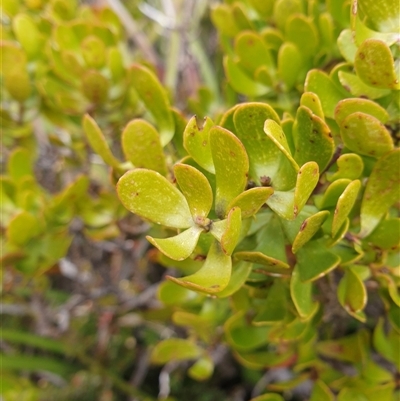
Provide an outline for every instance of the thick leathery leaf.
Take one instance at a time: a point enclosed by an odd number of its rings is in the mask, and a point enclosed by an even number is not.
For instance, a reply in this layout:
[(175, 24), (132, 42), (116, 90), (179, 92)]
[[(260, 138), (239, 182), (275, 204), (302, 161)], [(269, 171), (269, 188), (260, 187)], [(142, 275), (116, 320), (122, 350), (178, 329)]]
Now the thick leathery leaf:
[(194, 224), (188, 204), (181, 192), (164, 177), (155, 171), (144, 169), (138, 169), (125, 173), (119, 180), (117, 186), (118, 195), (122, 203), (127, 209), (136, 214), (155, 223), (164, 225), (168, 227), (181, 228), (188, 228)]
[(339, 126), (341, 126), (346, 117), (356, 112), (361, 112), (369, 115), (378, 119), (381, 123), (385, 124), (389, 119), (389, 115), (387, 111), (377, 103), (373, 101), (368, 99), (357, 98), (355, 99), (344, 99), (340, 101), (337, 105), (335, 109), (335, 119)]
[(258, 350), (250, 353), (246, 353), (241, 351), (234, 351), (235, 358), (239, 360), (242, 365), (249, 368), (258, 370), (262, 369), (278, 367), (283, 366), (290, 364), (294, 357), (294, 352), (293, 347), (289, 346), (280, 352), (272, 351), (262, 351)]
[(377, 3), (372, 0), (359, 0), (358, 5), (366, 17), (368, 22), (372, 25), (375, 30), (383, 32), (398, 32), (399, 26), (400, 4), (395, 0), (382, 0)]
[(93, 118), (86, 113), (83, 120), (83, 125), (84, 131), (92, 148), (93, 148), (95, 152), (101, 156), (105, 163), (111, 166), (111, 167), (118, 168), (121, 164), (113, 155), (102, 132), (97, 124)]
[(232, 5), (232, 13), (235, 20), (236, 24), (240, 30), (253, 30), (252, 22), (250, 20), (247, 15), (247, 11), (245, 7), (239, 2), (234, 2)]
[(257, 397), (251, 399), (250, 401), (284, 401), (284, 400), (281, 395), (280, 395), (276, 393), (267, 393), (269, 394), (264, 394)]
[(265, 204), (267, 200), (273, 193), (273, 188), (269, 187), (256, 187), (243, 192), (236, 197), (231, 202), (228, 206), (228, 211), (234, 207), (238, 207), (241, 209), (242, 219), (255, 215), (261, 207)]
[(393, 149), (393, 141), (389, 132), (382, 123), (373, 116), (360, 112), (356, 112), (346, 117), (341, 125), (341, 136), (346, 147), (360, 154), (375, 157), (379, 157)]
[(26, 211), (22, 211), (15, 215), (10, 221), (7, 228), (7, 239), (12, 243), (16, 245), (21, 246), (27, 243), (31, 239), (38, 235), (41, 230), (40, 223), (38, 219), (30, 213)]
[(165, 255), (174, 260), (180, 261), (185, 259), (189, 257), (193, 252), (197, 244), (200, 235), (203, 230), (203, 228), (196, 226), (194, 226), (181, 233), (173, 237), (163, 239), (159, 239), (153, 238), (149, 236), (146, 237), (149, 242), (157, 248)]
[(300, 102), (300, 106), (304, 106), (309, 109), (313, 114), (322, 119), (324, 119), (324, 115), (320, 99), (319, 98), (315, 93), (311, 92), (304, 92), (301, 97)]
[(376, 227), (391, 205), (399, 199), (400, 162), (400, 149), (395, 149), (380, 158), (375, 165), (369, 178), (367, 184), (363, 197), (361, 208), (361, 227), (360, 236), (365, 237), (371, 233)]
[(130, 75), (132, 84), (143, 102), (154, 118), (158, 127), (160, 134), (161, 144), (164, 146), (170, 142), (175, 132), (174, 120), (170, 110), (170, 106), (167, 94), (155, 75), (150, 70), (143, 66), (138, 64), (133, 64), (130, 69)]
[(208, 379), (212, 374), (214, 370), (214, 364), (212, 359), (208, 356), (204, 356), (196, 361), (188, 370), (188, 375), (193, 379), (199, 381), (203, 381)]
[(294, 240), (292, 246), (292, 251), (294, 254), (305, 244), (311, 239), (320, 228), (326, 219), (329, 215), (329, 211), (320, 211), (304, 220), (302, 224), (299, 231)]
[(313, 56), (317, 49), (319, 42), (319, 35), (317, 30), (315, 26), (311, 20), (307, 16), (296, 14), (298, 15), (290, 15), (287, 20), (285, 27), (286, 33), (286, 39), (290, 42), (294, 43), (301, 51), (302, 56), (307, 58)]
[(390, 94), (390, 89), (382, 89), (370, 86), (363, 82), (357, 75), (344, 71), (339, 71), (338, 76), (340, 83), (353, 95), (359, 97), (366, 97), (370, 99), (377, 99), (386, 96)]
[(211, 246), (204, 264), (200, 269), (200, 270), (193, 274), (182, 278), (175, 278), (167, 275), (168, 279), (182, 286), (192, 290), (212, 294), (220, 292), (228, 285), (231, 274), (232, 262), (231, 257), (224, 253), (220, 244), (216, 241), (214, 241)]
[(332, 238), (336, 235), (350, 213), (356, 201), (359, 191), (361, 187), (361, 183), (359, 180), (355, 180), (350, 183), (339, 197), (334, 213), (333, 217), (332, 226)]
[(151, 358), (151, 362), (155, 364), (163, 364), (167, 363), (171, 361), (180, 361), (194, 359), (198, 358), (203, 352), (201, 348), (191, 341), (186, 339), (174, 338), (170, 338), (160, 342), (156, 345), (152, 351)]
[(229, 283), (225, 289), (215, 295), (219, 298), (225, 298), (232, 295), (236, 292), (243, 286), (247, 279), (249, 275), (251, 270), (252, 264), (247, 262), (242, 261), (235, 264), (232, 268), (232, 272)]
[(300, 317), (302, 321), (307, 321), (314, 315), (318, 308), (318, 303), (313, 301), (313, 282), (307, 282), (305, 283), (300, 280), (300, 276), (299, 267), (296, 265), (292, 273), (290, 281), (290, 290), (291, 298), (295, 306), (296, 310)]
[(16, 100), (21, 103), (28, 99), (32, 91), (32, 86), (29, 77), (28, 73), (24, 70), (15, 69), (17, 71), (7, 74), (5, 77), (5, 87), (11, 96)]
[(334, 395), (329, 388), (323, 381), (319, 380), (314, 383), (313, 389), (311, 395), (310, 401), (334, 401), (335, 399)]
[(344, 97), (341, 91), (336, 86), (332, 80), (327, 74), (320, 70), (313, 69), (308, 72), (305, 83), (305, 92), (313, 92), (318, 95), (321, 102), (322, 108), (326, 117), (333, 118), (334, 116), (334, 111), (337, 104)]
[(278, 75), (281, 80), (285, 83), (287, 89), (291, 89), (294, 87), (298, 80), (299, 71), (303, 68), (303, 62), (301, 54), (299, 50), (296, 45), (290, 42), (286, 42), (279, 48), (278, 57)]
[(240, 61), (240, 65), (248, 71), (253, 76), (255, 72), (260, 66), (267, 66), (269, 70), (274, 67), (272, 58), (269, 52), (269, 50), (265, 43), (259, 35), (252, 31), (244, 31), (235, 37), (234, 50)]
[[(249, 178), (259, 185), (261, 181), (261, 177), (270, 177), (273, 182), (273, 187), (281, 190), (289, 189), (293, 186), (295, 178), (295, 172), (287, 158), (291, 158), (286, 139), (282, 130), (279, 126), (279, 118), (276, 113), (269, 105), (258, 103), (249, 103), (236, 107), (233, 118), (237, 136), (243, 144), (249, 157), (250, 169), (249, 174)], [(266, 120), (273, 124), (274, 132), (265, 134), (264, 125)]]
[(201, 124), (200, 124), (196, 116), (193, 116), (189, 121), (186, 127), (183, 135), (184, 139), (184, 146), (186, 150), (197, 163), (203, 168), (211, 173), (215, 173), (214, 163), (213, 163), (209, 139), (209, 131), (215, 125), (207, 116)]
[(335, 149), (335, 145), (329, 128), (323, 119), (312, 113), (310, 109), (304, 106), (300, 106), (297, 111), (296, 119), (293, 128), (293, 135), (295, 147), (296, 150), (294, 156), (296, 162), (300, 165), (310, 161), (315, 161), (318, 165), (320, 171), (324, 171), (332, 158)]
[(37, 56), (40, 51), (43, 44), (40, 32), (36, 23), (28, 14), (19, 14), (13, 18), (12, 21), (13, 30), (18, 41), (30, 59)]
[(345, 273), (340, 282), (338, 288), (338, 299), (342, 306), (350, 313), (355, 313), (361, 311), (365, 307), (367, 300), (367, 292), (365, 287), (362, 281), (356, 272), (351, 269), (353, 268), (349, 267), (345, 271)]
[(7, 165), (7, 170), (10, 177), (16, 182), (20, 181), (23, 177), (31, 177), (34, 175), (33, 166), (32, 156), (30, 151), (26, 148), (18, 147), (13, 150), (10, 154), (8, 158)]
[(381, 221), (380, 223), (369, 236), (365, 238), (366, 241), (382, 249), (394, 249), (400, 247), (400, 218), (389, 218), (391, 219)]
[(321, 200), (317, 205), (320, 209), (333, 208), (336, 204), (340, 196), (351, 181), (350, 179), (341, 178), (331, 183), (325, 192)]
[(103, 41), (101, 41), (97, 36), (91, 35), (84, 39), (81, 43), (81, 52), (87, 66), (90, 68), (101, 69), (99, 68), (103, 67), (106, 61), (106, 48)]
[(317, 184), (319, 179), (319, 171), (317, 163), (313, 162), (308, 162), (301, 167), (297, 174), (296, 186), (294, 190), (286, 192), (276, 191), (274, 193), (267, 201), (268, 206), (283, 218), (290, 220), (295, 218), (305, 205)]
[(230, 256), (235, 248), (238, 242), (241, 230), (242, 223), (241, 216), (241, 211), (239, 207), (233, 207), (229, 212), (227, 219), (227, 223), (226, 228), (221, 238), (221, 243), (222, 249), (226, 254)]
[(228, 211), (227, 208), (230, 202), (243, 191), (247, 183), (247, 179), (249, 167), (249, 163), (245, 148), (238, 138), (229, 131), (221, 127), (214, 126), (210, 131), (210, 143), (213, 160), (215, 168), (216, 182), (215, 211), (220, 218), (224, 218)]
[(337, 401), (369, 401), (369, 399), (363, 394), (361, 390), (356, 389), (347, 387), (344, 387), (339, 393), (337, 399)]
[(212, 188), (206, 177), (198, 169), (186, 164), (176, 164), (174, 167), (174, 173), (178, 184), (187, 201), (195, 222), (201, 225), (207, 217), (212, 206), (213, 200)]
[(362, 173), (364, 168), (364, 164), (362, 158), (358, 154), (352, 153), (347, 153), (349, 154), (344, 154), (339, 157), (336, 162), (338, 171), (328, 177), (328, 181), (334, 181), (340, 179), (349, 179), (353, 180), (359, 178)]
[(290, 275), (291, 273), (290, 267), (287, 263), (273, 257), (268, 256), (261, 252), (257, 251), (241, 251), (235, 253), (234, 257), (239, 260), (242, 260), (256, 264), (262, 265), (260, 268), (260, 273), (262, 269), (262, 271), (267, 273), (283, 275)]
[(161, 175), (166, 176), (167, 172), (167, 168), (159, 135), (153, 126), (146, 121), (141, 119), (135, 119), (128, 124), (123, 131), (121, 139), (123, 151), (126, 158), (128, 160), (137, 168), (145, 168), (159, 172)]
[(224, 67), (225, 73), (229, 82), (233, 89), (239, 93), (242, 93), (248, 96), (255, 97), (264, 95), (271, 91), (270, 88), (254, 80), (241, 69), (230, 56), (224, 56)]
[(337, 40), (337, 44), (339, 48), (340, 52), (346, 61), (353, 64), (357, 50), (357, 47), (354, 41), (353, 34), (351, 30), (352, 29), (344, 29), (340, 34)]
[(286, 23), (288, 19), (291, 15), (302, 14), (304, 10), (303, 9), (303, 3), (299, 0), (279, 0), (275, 2), (273, 10), (273, 16), (276, 23), (280, 30), (284, 31), (285, 29)]
[(2, 41), (0, 44), (0, 50), (2, 55), (1, 74), (6, 76), (17, 71), (15, 70), (25, 70), (27, 59), (25, 52), (18, 46), (14, 43), (10, 41)]
[(338, 256), (326, 249), (324, 243), (320, 241), (311, 241), (304, 245), (297, 253), (297, 260), (300, 280), (304, 282), (313, 281), (325, 275), (339, 265), (340, 259)]

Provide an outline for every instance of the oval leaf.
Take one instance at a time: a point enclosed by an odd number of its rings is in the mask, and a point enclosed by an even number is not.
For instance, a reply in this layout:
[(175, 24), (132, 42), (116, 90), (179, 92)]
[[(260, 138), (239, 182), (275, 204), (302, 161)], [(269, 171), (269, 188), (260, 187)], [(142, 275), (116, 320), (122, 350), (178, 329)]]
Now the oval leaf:
[(367, 300), (367, 292), (365, 287), (363, 283), (358, 274), (350, 267), (345, 270), (345, 273), (339, 284), (338, 289), (338, 299), (342, 306), (350, 313), (355, 313), (361, 311), (365, 307)]
[(189, 340), (177, 338), (169, 338), (158, 343), (154, 348), (151, 355), (151, 362), (157, 364), (165, 364), (172, 361), (180, 361), (194, 359), (198, 358), (202, 353), (202, 349), (191, 341)]
[(336, 164), (337, 164), (338, 171), (332, 175), (328, 177), (328, 181), (334, 181), (340, 179), (349, 179), (353, 180), (360, 177), (364, 169), (364, 164), (362, 158), (357, 154), (353, 153), (349, 153), (340, 156), (337, 160)]
[(187, 228), (193, 225), (193, 222), (189, 207), (185, 198), (180, 191), (165, 178), (155, 171), (144, 169), (137, 169), (128, 172), (123, 175), (118, 182), (117, 187), (118, 195), (122, 203), (127, 209), (136, 214), (155, 223), (164, 225), (168, 227), (181, 228)]

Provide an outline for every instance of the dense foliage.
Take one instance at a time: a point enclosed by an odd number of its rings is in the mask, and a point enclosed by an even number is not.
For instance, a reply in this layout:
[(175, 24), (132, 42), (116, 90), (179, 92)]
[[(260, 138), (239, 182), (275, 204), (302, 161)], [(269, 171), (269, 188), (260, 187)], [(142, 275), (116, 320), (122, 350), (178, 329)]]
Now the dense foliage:
[(151, 40), (132, 50), (127, 42), (120, 12), (76, 4), (73, 0), (3, 1), (1, 90), (2, 150), (1, 222), (2, 228), (2, 396), (6, 401), (64, 399), (88, 400), (157, 399), (234, 400), (271, 401), (307, 399), (313, 401), (394, 401), (400, 398), (400, 231), (399, 204), (400, 161), (398, 144), (400, 125), (400, 11), (398, 1), (344, 0), (241, 0), (216, 3), (201, 20), (205, 2), (190, 2), (198, 13), (189, 32), (214, 24), (220, 45), (214, 60), (223, 59), (223, 71), (212, 67), (199, 46), (170, 33), (170, 56), (179, 58), (179, 44), (193, 52), (198, 79), (204, 82), (187, 102), (177, 84), (183, 73), (162, 50), (163, 40), (135, 9), (133, 15)]

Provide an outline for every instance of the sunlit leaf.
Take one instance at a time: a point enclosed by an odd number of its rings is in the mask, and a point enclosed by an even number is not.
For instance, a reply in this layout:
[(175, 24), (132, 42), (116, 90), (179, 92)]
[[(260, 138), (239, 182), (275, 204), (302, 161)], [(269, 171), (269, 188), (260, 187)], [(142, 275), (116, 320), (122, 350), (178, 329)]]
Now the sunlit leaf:
[(196, 293), (190, 290), (176, 284), (170, 281), (163, 281), (158, 288), (157, 295), (160, 300), (166, 305), (175, 305), (186, 304), (197, 297)]
[(296, 45), (290, 42), (286, 42), (279, 48), (278, 57), (278, 65), (277, 69), (279, 78), (283, 81), (288, 89), (290, 89), (294, 87), (298, 80), (299, 71), (301, 71), (303, 67), (303, 62), (301, 54), (299, 50)]
[(40, 51), (41, 47), (43, 43), (40, 32), (37, 25), (33, 19), (27, 14), (19, 14), (12, 19), (12, 24), (15, 35), (24, 50), (29, 58), (33, 58), (37, 56)]
[(86, 113), (83, 120), (83, 125), (84, 131), (91, 146), (95, 151), (97, 153), (103, 158), (104, 162), (111, 166), (115, 168), (119, 167), (120, 163), (113, 155), (102, 132), (97, 124), (93, 118)]
[[(206, 177), (197, 169), (187, 164), (176, 164), (174, 167), (174, 173), (178, 184), (187, 201), (193, 217), (198, 224), (204, 223), (204, 219), (206, 219), (211, 208), (213, 200), (213, 196), (211, 187)], [(202, 221), (197, 221), (198, 218)]]
[(183, 260), (189, 257), (193, 252), (197, 244), (199, 237), (204, 228), (196, 226), (194, 226), (181, 233), (173, 237), (162, 239), (158, 239), (148, 236), (146, 237), (149, 242), (157, 248), (164, 254), (170, 258), (177, 261)]
[(364, 237), (371, 233), (379, 223), (382, 218), (390, 206), (399, 199), (398, 189), (400, 169), (400, 149), (395, 149), (380, 158), (375, 165), (369, 178), (363, 197), (361, 208), (361, 227), (360, 236)]
[(118, 182), (117, 189), (118, 195), (122, 203), (127, 209), (136, 214), (155, 223), (164, 225), (168, 227), (183, 228), (187, 228), (193, 225), (192, 216), (187, 201), (180, 191), (165, 178), (155, 171), (144, 169), (138, 169), (127, 172), (123, 175)]
[(358, 193), (361, 187), (361, 182), (358, 180), (354, 180), (349, 184), (343, 192), (338, 199), (334, 213), (333, 217), (332, 228), (332, 236), (334, 237), (337, 233), (344, 222), (350, 213), (356, 201)]
[(336, 161), (338, 171), (328, 177), (328, 181), (334, 181), (340, 179), (348, 179), (352, 180), (356, 179), (360, 177), (362, 173), (364, 168), (364, 164), (362, 158), (358, 154), (352, 153), (342, 154)]
[(184, 146), (186, 150), (199, 165), (211, 173), (215, 173), (214, 164), (212, 158), (211, 150), (209, 142), (209, 133), (214, 124), (207, 116), (201, 124), (200, 124), (196, 116), (193, 116), (189, 121), (185, 129), (183, 136)]
[(367, 243), (371, 243), (375, 246), (377, 246), (382, 249), (392, 249), (400, 247), (400, 218), (391, 218), (386, 220), (381, 221), (379, 225), (375, 228), (373, 232), (365, 238)]
[(303, 3), (299, 0), (277, 0), (274, 5), (273, 12), (273, 16), (276, 23), (279, 28), (284, 31), (287, 21), (290, 15), (303, 14)]
[(124, 129), (121, 138), (122, 146), (125, 157), (137, 168), (145, 168), (159, 172), (161, 175), (166, 176), (167, 170), (165, 159), (160, 141), (160, 136), (153, 126), (144, 120), (136, 119), (129, 123)]
[(7, 232), (6, 234), (9, 241), (19, 246), (23, 245), (27, 242), (32, 238), (39, 234), (41, 229), (38, 219), (30, 213), (23, 211), (15, 216), (9, 223), (7, 228)]
[(232, 295), (242, 287), (250, 273), (252, 267), (251, 263), (243, 262), (239, 262), (234, 264), (232, 268), (232, 274), (229, 282), (226, 288), (215, 295), (219, 298), (224, 298)]
[(398, 17), (400, 14), (400, 7), (399, 3), (395, 0), (384, 0), (377, 3), (372, 0), (359, 0), (358, 5), (366, 17), (368, 22), (377, 30), (383, 32), (397, 32), (399, 27), (398, 22)]
[(198, 381), (202, 381), (206, 380), (212, 375), (214, 368), (214, 363), (212, 359), (208, 356), (206, 356), (199, 359), (190, 367), (188, 371), (188, 375), (193, 379)]
[(314, 383), (313, 389), (311, 395), (310, 401), (334, 401), (334, 396), (330, 389), (329, 388), (323, 381), (319, 380)]
[(315, 93), (311, 92), (304, 92), (301, 97), (300, 102), (300, 106), (304, 106), (310, 110), (314, 114), (318, 117), (322, 119), (324, 119), (324, 114), (322, 108), (321, 102), (319, 98)]
[(231, 274), (232, 262), (231, 257), (224, 253), (220, 244), (216, 241), (214, 241), (211, 246), (204, 264), (199, 271), (189, 276), (178, 278), (167, 276), (168, 279), (184, 287), (192, 290), (211, 294), (220, 292), (228, 285)]
[(156, 122), (160, 136), (161, 144), (164, 146), (171, 141), (174, 134), (174, 120), (171, 113), (168, 97), (164, 89), (161, 85), (156, 76), (150, 70), (143, 66), (138, 64), (133, 64), (130, 68), (130, 75), (132, 84), (143, 102), (154, 118)]
[(226, 220), (227, 220), (226, 228), (221, 238), (221, 245), (222, 249), (227, 255), (231, 255), (236, 246), (239, 239), (242, 224), (241, 215), (241, 211), (239, 207), (233, 207), (229, 212)]
[(346, 60), (346, 61), (350, 63), (354, 63), (355, 58), (357, 50), (357, 46), (354, 42), (353, 32), (349, 29), (344, 29), (340, 34), (337, 40), (337, 43), (340, 51), (342, 55)]
[(227, 208), (230, 202), (243, 191), (247, 183), (247, 179), (249, 163), (245, 148), (236, 136), (229, 131), (221, 127), (216, 126), (210, 129), (210, 143), (213, 160), (215, 168), (216, 182), (215, 211), (220, 218), (224, 218), (227, 212)]
[(361, 311), (365, 307), (367, 300), (367, 292), (365, 287), (362, 281), (358, 275), (353, 271), (351, 267), (348, 267), (345, 271), (345, 273), (339, 284), (338, 289), (338, 299), (341, 304), (344, 308), (350, 312), (357, 312)]
[(222, 34), (230, 37), (234, 37), (239, 31), (239, 29), (233, 16), (231, 8), (225, 4), (216, 4), (211, 11), (211, 19), (213, 23)]

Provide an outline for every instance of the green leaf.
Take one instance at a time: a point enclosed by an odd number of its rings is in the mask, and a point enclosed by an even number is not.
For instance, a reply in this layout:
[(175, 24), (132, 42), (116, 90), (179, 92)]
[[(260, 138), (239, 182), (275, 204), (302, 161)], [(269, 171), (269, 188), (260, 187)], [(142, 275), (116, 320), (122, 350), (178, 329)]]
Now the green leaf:
[(338, 102), (344, 98), (343, 93), (336, 86), (332, 80), (327, 74), (320, 70), (313, 69), (308, 72), (305, 83), (305, 92), (312, 92), (317, 94), (321, 102), (322, 108), (326, 117), (333, 118), (335, 108)]
[(37, 25), (33, 19), (27, 14), (19, 14), (13, 18), (12, 21), (13, 30), (18, 41), (30, 59), (37, 56), (40, 51), (43, 44), (42, 38), (39, 30)]
[(329, 211), (320, 211), (304, 220), (301, 225), (300, 229), (293, 242), (292, 247), (292, 251), (294, 254), (312, 238), (320, 228), (330, 213)]
[(270, 26), (266, 26), (260, 33), (261, 35), (268, 48), (277, 52), (278, 52), (280, 48), (283, 44), (284, 43), (284, 39), (282, 34), (280, 30), (277, 29)]
[(354, 39), (352, 30), (348, 29), (344, 29), (340, 34), (337, 40), (337, 44), (339, 48), (340, 52), (347, 62), (354, 64), (355, 56), (356, 56), (357, 48), (356, 44), (354, 43)]
[(300, 106), (303, 106), (309, 109), (315, 115), (323, 120), (324, 120), (324, 115), (320, 99), (319, 98), (315, 93), (311, 92), (304, 92), (301, 97), (300, 102)]
[(210, 143), (213, 160), (215, 168), (216, 182), (215, 210), (218, 217), (224, 218), (228, 212), (227, 208), (230, 202), (243, 191), (247, 183), (247, 178), (249, 167), (249, 163), (245, 148), (237, 137), (229, 131), (221, 127), (216, 126), (210, 129)]
[(307, 58), (313, 56), (317, 50), (319, 43), (319, 37), (318, 32), (315, 26), (309, 18), (303, 15), (295, 14), (293, 15), (289, 15), (285, 24), (286, 38), (289, 41), (295, 44), (301, 51), (302, 56)]
[(196, 115), (189, 120), (183, 135), (184, 141), (184, 146), (186, 150), (199, 165), (210, 173), (215, 173), (214, 164), (212, 158), (211, 149), (209, 141), (209, 133), (214, 124), (207, 116), (200, 125)]
[(300, 280), (304, 282), (312, 281), (316, 280), (325, 275), (337, 267), (340, 262), (340, 258), (338, 256), (326, 249), (323, 241), (319, 240), (320, 241), (310, 241), (297, 251), (297, 259), (299, 275)]
[(294, 190), (286, 192), (276, 191), (274, 193), (267, 201), (268, 206), (280, 216), (289, 220), (294, 219), (302, 209), (311, 195), (319, 180), (319, 172), (318, 165), (314, 162), (308, 162), (301, 167), (297, 174), (296, 186)]
[(363, 82), (357, 75), (344, 71), (339, 71), (338, 75), (340, 82), (353, 96), (362, 97), (366, 97), (370, 99), (377, 99), (386, 96), (390, 94), (390, 89), (381, 89), (374, 87), (372, 87)]
[(383, 32), (398, 32), (399, 26), (398, 21), (398, 17), (400, 14), (400, 7), (399, 3), (395, 0), (383, 0), (377, 3), (372, 0), (359, 0), (358, 5), (363, 13), (367, 17), (367, 21), (373, 26), (375, 30)]
[(83, 128), (89, 142), (94, 151), (100, 155), (106, 164), (110, 165), (112, 167), (117, 168), (120, 166), (120, 162), (114, 157), (101, 130), (93, 118), (86, 113), (83, 120)]
[(164, 88), (163, 88), (155, 75), (150, 70), (143, 66), (138, 64), (133, 64), (130, 68), (130, 76), (132, 84), (149, 112), (151, 113), (158, 127), (160, 134), (161, 145), (164, 146), (170, 142), (175, 132), (174, 120), (170, 108), (169, 100)]
[(95, 70), (89, 70), (82, 78), (82, 91), (86, 98), (95, 105), (99, 105), (105, 103), (108, 97), (109, 93), (109, 81), (99, 72)]
[(333, 216), (332, 229), (332, 238), (336, 235), (350, 213), (356, 201), (359, 191), (361, 187), (361, 182), (358, 180), (354, 180), (349, 184), (340, 196), (337, 203)]
[(285, 42), (279, 49), (278, 55), (277, 68), (279, 78), (283, 81), (286, 86), (286, 89), (289, 90), (293, 88), (297, 82), (299, 77), (299, 73), (303, 68), (303, 62), (301, 54), (296, 45), (290, 42)]
[(16, 245), (21, 246), (27, 243), (31, 239), (38, 235), (41, 230), (40, 224), (38, 219), (30, 213), (23, 211), (13, 217), (9, 223), (7, 229), (7, 237), (9, 241)]
[(197, 169), (187, 164), (176, 164), (174, 167), (174, 173), (178, 184), (187, 201), (194, 220), (197, 223), (201, 225), (204, 224), (213, 203), (213, 196), (210, 184), (205, 176)]
[(242, 219), (244, 219), (255, 215), (273, 193), (273, 188), (269, 187), (256, 187), (243, 192), (236, 197), (231, 202), (228, 206), (227, 211), (235, 207), (239, 207), (242, 215)]
[(384, 358), (393, 363), (394, 363), (398, 371), (400, 368), (400, 362), (397, 356), (399, 349), (399, 342), (400, 336), (391, 330), (386, 336), (384, 326), (384, 319), (381, 317), (375, 327), (373, 335), (373, 345), (376, 351), (381, 354)]
[(170, 338), (160, 342), (156, 345), (152, 351), (151, 356), (151, 362), (155, 364), (165, 364), (172, 361), (182, 361), (186, 360), (197, 359), (203, 352), (201, 348), (190, 340), (183, 339), (177, 338)]
[(1, 74), (6, 76), (17, 71), (24, 71), (26, 67), (27, 59), (25, 52), (13, 42), (5, 41), (0, 42), (0, 50), (2, 55), (1, 66)]
[(275, 275), (290, 275), (291, 273), (290, 266), (286, 263), (280, 260), (273, 257), (268, 256), (261, 252), (257, 251), (241, 251), (235, 253), (234, 257), (239, 260), (243, 260), (252, 263), (261, 265), (261, 267), (257, 268), (257, 272), (264, 274), (268, 274), (269, 273)]
[(400, 245), (400, 218), (391, 218), (386, 220), (381, 221), (380, 223), (372, 233), (365, 238), (366, 243), (372, 243), (373, 245), (386, 250), (398, 248)]
[(338, 171), (328, 177), (328, 181), (334, 181), (340, 179), (348, 179), (352, 180), (356, 179), (360, 177), (364, 169), (364, 164), (362, 158), (358, 154), (352, 153), (347, 153), (349, 154), (344, 154), (339, 157), (336, 162)]
[(327, 167), (333, 155), (335, 148), (335, 146), (330, 129), (323, 119), (314, 114), (311, 110), (304, 106), (300, 106), (297, 111), (296, 119), (293, 128), (293, 137), (296, 150), (294, 156), (296, 162), (300, 165), (310, 161), (315, 161), (318, 165), (321, 172)]
[(165, 276), (170, 280), (186, 288), (201, 292), (212, 294), (220, 292), (228, 285), (231, 274), (232, 262), (231, 257), (224, 253), (220, 244), (216, 241), (214, 241), (211, 246), (204, 264), (199, 271), (189, 276), (181, 278), (176, 278), (169, 276)]
[(153, 126), (144, 120), (136, 119), (129, 123), (123, 130), (121, 139), (123, 151), (126, 158), (128, 160), (137, 168), (144, 168), (156, 171), (165, 177), (167, 174), (167, 168), (162, 146), (161, 147), (160, 138), (158, 133)]
[(254, 8), (259, 15), (260, 17), (267, 18), (272, 16), (274, 1), (275, 0), (249, 0), (249, 2), (252, 8)]
[(117, 189), (118, 195), (123, 205), (133, 213), (158, 224), (176, 228), (186, 228), (190, 227), (194, 224), (188, 204), (182, 193), (165, 178), (155, 171), (144, 169), (137, 169), (128, 172), (123, 175), (118, 182)]
[(189, 257), (193, 252), (197, 244), (200, 235), (204, 230), (202, 227), (194, 226), (181, 233), (173, 237), (168, 238), (164, 239), (157, 239), (150, 236), (146, 236), (147, 240), (164, 254), (170, 258), (174, 260), (180, 261), (185, 259)]
[(302, 321), (308, 321), (316, 312), (318, 308), (318, 303), (313, 301), (313, 286), (312, 282), (307, 282), (305, 283), (300, 280), (300, 274), (299, 267), (300, 266), (296, 265), (292, 273), (290, 281), (290, 288), (291, 298), (300, 317)]
[(253, 28), (252, 24), (247, 15), (247, 11), (245, 7), (239, 2), (234, 2), (232, 5), (232, 13), (234, 17), (235, 21), (237, 25), (240, 30), (252, 30)]
[(220, 292), (215, 295), (219, 298), (225, 298), (230, 296), (239, 290), (243, 286), (247, 279), (250, 273), (252, 265), (251, 263), (243, 262), (239, 262), (232, 266), (232, 274), (229, 282), (226, 288)]
[(313, 387), (313, 392), (312, 390), (310, 401), (334, 401), (334, 398), (335, 399), (333, 394), (329, 388), (323, 381), (319, 380), (317, 381), (316, 381)]
[(252, 97), (256, 97), (264, 95), (270, 92), (272, 89), (254, 80), (241, 69), (238, 65), (229, 55), (225, 56), (223, 61), (225, 73), (229, 83), (236, 92)]
[(393, 149), (393, 141), (389, 132), (382, 123), (373, 116), (360, 112), (356, 112), (346, 117), (341, 125), (341, 136), (346, 147), (360, 154), (375, 157), (379, 157)]
[(339, 394), (338, 393), (337, 401), (369, 401), (367, 397), (361, 392), (361, 391), (346, 387), (341, 390)]
[(350, 313), (355, 313), (363, 310), (366, 304), (367, 300), (367, 292), (365, 287), (362, 281), (356, 272), (351, 269), (353, 268), (349, 267), (345, 270), (345, 273), (340, 282), (338, 288), (337, 292), (339, 301), (344, 308)]
[(335, 207), (340, 196), (344, 191), (351, 181), (350, 179), (341, 178), (331, 183), (327, 189), (326, 189), (321, 201), (317, 202), (317, 206), (321, 209), (326, 209)]
[(378, 119), (381, 123), (385, 124), (389, 119), (389, 115), (387, 111), (377, 103), (371, 100), (367, 99), (355, 98), (357, 99), (345, 99), (340, 101), (337, 105), (335, 109), (335, 119), (339, 126), (341, 126), (346, 118), (350, 115), (356, 112), (361, 112), (369, 115)]
[(242, 224), (241, 215), (241, 211), (239, 207), (233, 207), (229, 212), (226, 220), (227, 220), (226, 228), (221, 238), (221, 246), (224, 253), (230, 256), (235, 248), (238, 242), (240, 236)]
[(303, 11), (303, 6), (301, 0), (277, 0), (274, 5), (273, 12), (273, 16), (279, 29), (284, 32), (286, 24), (288, 19), (291, 15), (302, 14), (304, 10)]
[(239, 33), (239, 29), (233, 16), (232, 12), (231, 7), (225, 4), (216, 4), (211, 10), (211, 19), (214, 25), (221, 33), (221, 34), (225, 35), (229, 37), (233, 37)]
[(362, 238), (367, 236), (376, 228), (380, 221), (392, 204), (394, 204), (399, 198), (398, 188), (400, 177), (400, 149), (395, 149), (380, 158), (375, 165), (369, 178), (363, 197), (361, 208), (361, 228), (360, 235)]
[(197, 295), (196, 293), (190, 290), (176, 284), (170, 281), (164, 281), (160, 283), (158, 288), (157, 295), (158, 299), (164, 304), (168, 306), (171, 305), (179, 305), (186, 304), (192, 300), (196, 299)]
[(32, 87), (28, 73), (22, 69), (20, 70), (16, 69), (16, 71), (10, 73), (5, 76), (5, 87), (11, 96), (16, 100), (21, 103), (28, 99), (32, 91)]
[(195, 380), (199, 381), (203, 381), (208, 379), (212, 374), (214, 369), (214, 365), (213, 361), (209, 356), (205, 356), (196, 361), (189, 369), (188, 372), (189, 377), (190, 377)]
[(244, 31), (235, 37), (234, 50), (240, 61), (240, 65), (245, 69), (253, 76), (255, 72), (259, 67), (264, 66), (269, 70), (273, 68), (273, 61), (268, 48), (265, 43), (259, 35), (252, 31)]
[(16, 182), (20, 181), (24, 177), (33, 177), (32, 157), (31, 153), (28, 149), (20, 147), (13, 150), (9, 157), (7, 164), (7, 169), (9, 174), (12, 179)]

